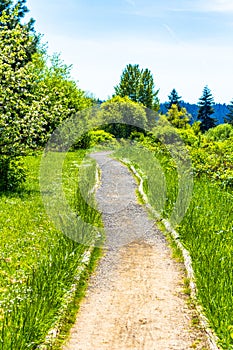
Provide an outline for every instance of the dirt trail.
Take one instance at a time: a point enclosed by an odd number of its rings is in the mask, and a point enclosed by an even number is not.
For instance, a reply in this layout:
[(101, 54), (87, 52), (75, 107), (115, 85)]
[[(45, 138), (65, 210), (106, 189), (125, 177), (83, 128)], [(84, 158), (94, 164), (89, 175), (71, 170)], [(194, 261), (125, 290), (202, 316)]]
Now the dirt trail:
[(92, 276), (86, 297), (83, 301), (75, 324), (71, 331), (70, 339), (63, 350), (122, 350), (126, 349), (137, 350), (170, 350), (209, 349), (204, 332), (191, 325), (193, 311), (187, 306), (186, 297), (183, 292), (183, 271), (182, 266), (171, 258), (171, 253), (162, 234), (154, 225), (153, 221), (149, 219), (143, 207), (137, 204), (135, 193), (136, 185), (131, 175), (125, 167), (118, 162), (109, 158), (105, 152), (92, 155), (100, 165), (102, 172), (102, 184), (97, 193), (97, 200), (102, 211), (107, 236), (106, 247), (106, 252), (97, 269), (96, 274)]

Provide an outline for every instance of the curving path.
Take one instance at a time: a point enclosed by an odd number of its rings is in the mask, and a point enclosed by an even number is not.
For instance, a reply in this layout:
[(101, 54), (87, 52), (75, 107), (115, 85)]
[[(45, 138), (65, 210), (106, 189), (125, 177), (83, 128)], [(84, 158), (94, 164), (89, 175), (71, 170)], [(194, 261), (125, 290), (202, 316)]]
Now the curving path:
[(101, 186), (97, 192), (97, 200), (102, 211), (107, 236), (105, 254), (100, 263), (95, 274), (91, 279), (87, 294), (83, 301), (75, 324), (71, 331), (70, 338), (62, 350), (123, 350), (127, 349), (136, 350), (169, 350), (208, 349), (207, 341), (203, 332), (191, 323), (194, 312), (188, 307), (186, 297), (183, 292), (182, 280), (184, 276), (183, 267), (172, 259), (170, 250), (161, 232), (154, 226), (154, 222), (148, 218), (147, 214), (143, 207), (137, 203), (135, 192), (136, 186), (133, 178), (126, 167), (117, 161), (109, 158), (107, 152), (100, 152), (91, 155), (98, 163), (102, 171)]

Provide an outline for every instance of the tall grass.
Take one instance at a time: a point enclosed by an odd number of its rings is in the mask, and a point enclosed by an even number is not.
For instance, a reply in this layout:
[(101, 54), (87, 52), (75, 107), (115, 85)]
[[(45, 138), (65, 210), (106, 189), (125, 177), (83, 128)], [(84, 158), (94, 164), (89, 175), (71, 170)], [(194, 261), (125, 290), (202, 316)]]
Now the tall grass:
[(117, 150), (114, 154), (114, 156), (119, 159), (128, 159), (131, 163), (141, 175), (143, 178), (143, 191), (147, 194), (150, 204), (155, 207), (158, 213), (163, 217), (170, 218), (178, 192), (178, 176), (175, 165), (172, 159), (167, 156), (162, 150), (158, 149), (154, 152), (149, 151), (145, 147), (138, 145), (129, 145)]
[[(193, 263), (193, 267), (195, 274), (198, 293), (198, 298), (209, 321), (211, 326), (219, 337), (222, 348), (228, 350), (233, 349), (233, 223), (233, 196), (206, 177), (195, 178), (191, 202), (187, 211), (182, 221), (176, 228), (183, 244), (190, 253)], [(166, 198), (163, 211), (161, 208), (161, 203), (155, 199), (156, 195), (163, 195), (164, 188), (161, 184), (160, 178), (151, 163), (147, 164), (149, 158), (137, 156), (137, 151), (122, 150), (117, 152), (117, 157), (128, 158), (143, 174), (146, 184), (144, 188), (150, 203), (164, 218), (168, 218), (174, 205), (178, 191), (178, 179), (177, 174), (174, 168), (170, 166), (170, 158), (165, 152), (152, 152), (153, 156), (159, 160), (162, 170), (165, 175), (166, 185)], [(148, 179), (150, 179), (151, 185), (148, 187)], [(153, 191), (155, 187), (157, 192)]]
[(232, 326), (233, 324), (233, 224), (233, 197), (206, 178), (196, 179), (192, 200), (189, 208), (178, 230), (182, 241), (189, 251), (193, 262), (193, 266), (195, 273), (198, 292), (198, 297), (202, 305), (211, 325), (220, 339), (222, 347), (229, 350), (233, 348)]
[[(29, 172), (27, 183), (20, 192), (13, 194), (2, 193), (0, 200), (0, 225), (1, 237), (0, 246), (1, 250), (0, 271), (0, 286), (1, 290), (0, 303), (0, 350), (15, 350), (36, 349), (39, 344), (43, 343), (45, 336), (56, 320), (63, 302), (64, 295), (70, 290), (85, 250), (86, 246), (70, 239), (57, 229), (49, 219), (45, 211), (40, 194), (38, 176), (41, 156), (33, 156), (26, 159)], [(74, 152), (67, 155), (63, 169), (63, 187), (68, 201), (77, 215), (83, 215), (91, 223), (97, 226), (101, 226), (101, 217), (95, 208), (93, 196), (90, 192), (95, 180), (95, 166), (93, 163), (86, 175), (90, 177), (91, 183), (87, 178), (83, 190), (88, 192), (92, 206), (87, 206), (84, 198), (80, 193), (78, 183), (79, 164), (85, 156), (85, 152)], [(94, 230), (94, 235), (98, 231)]]

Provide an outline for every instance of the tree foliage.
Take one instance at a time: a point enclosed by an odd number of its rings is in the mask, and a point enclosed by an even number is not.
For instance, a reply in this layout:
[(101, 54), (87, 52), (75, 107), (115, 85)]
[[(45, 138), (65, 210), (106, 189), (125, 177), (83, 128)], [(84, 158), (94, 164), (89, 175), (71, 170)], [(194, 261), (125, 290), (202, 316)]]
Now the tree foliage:
[(16, 1), (16, 3), (12, 0), (0, 0), (0, 17), (4, 16), (4, 15), (8, 16), (8, 18), (7, 22), (0, 19), (0, 30), (2, 30), (6, 28), (6, 27), (11, 30), (17, 27), (19, 27), (23, 28), (27, 30), (29, 34), (34, 34), (31, 36), (32, 40), (30, 47), (31, 48), (27, 48), (28, 52), (27, 56), (29, 56), (29, 61), (32, 54), (36, 52), (39, 44), (40, 36), (35, 34), (34, 26), (35, 20), (31, 18), (27, 23), (23, 24), (22, 25), (21, 20), (24, 18), (25, 14), (29, 12), (29, 11), (25, 4), (27, 0), (20, 0)]
[(213, 128), (211, 128), (206, 132), (205, 136), (208, 141), (223, 141), (227, 140), (231, 137), (233, 137), (233, 126), (229, 124), (219, 124), (219, 125)]
[(92, 100), (86, 96), (84, 92), (77, 87), (76, 82), (71, 79), (70, 72), (71, 67), (66, 65), (60, 58), (59, 55), (54, 54), (48, 62), (41, 55), (34, 57), (34, 69), (37, 70), (37, 84), (33, 104), (33, 110), (43, 121), (44, 128), (42, 136), (41, 134), (40, 144), (44, 144), (47, 140), (49, 136), (62, 122), (64, 120), (74, 115), (81, 110), (92, 106)]
[(224, 122), (229, 124), (233, 125), (233, 99), (228, 106), (227, 109), (228, 107), (229, 112), (227, 113), (225, 119), (224, 117)]
[(91, 99), (87, 98), (84, 92), (77, 88), (76, 84), (70, 77), (70, 67), (66, 66), (55, 54), (48, 67), (46, 53), (41, 50), (37, 44), (37, 37), (31, 27), (31, 23), (21, 24), (20, 22), (27, 10), (24, 6), (24, 0), (14, 6), (11, 1), (1, 1), (0, 30), (0, 169), (0, 189), (11, 189), (21, 183), (25, 177), (25, 170), (22, 165), (22, 156), (26, 155), (30, 150), (45, 144), (50, 134), (62, 121), (78, 111), (91, 105)]
[(185, 108), (180, 108), (180, 111), (177, 104), (173, 104), (167, 113), (167, 118), (168, 120), (174, 127), (179, 128), (187, 128), (189, 125), (190, 127), (189, 122), (191, 118), (191, 117), (187, 112)]
[[(14, 8), (11, 13), (9, 7), (8, 11), (3, 11), (0, 20), (0, 155), (1, 159), (0, 188), (9, 188), (19, 182), (25, 177), (21, 165), (17, 167), (19, 163), (18, 157), (25, 153), (26, 149), (32, 145), (32, 141), (35, 135), (41, 126), (41, 121), (35, 116), (30, 114), (31, 104), (34, 98), (33, 93), (36, 83), (36, 77), (30, 66), (35, 48), (34, 38), (29, 29), (28, 25), (22, 25), (15, 20), (18, 16), (18, 10)], [(19, 169), (18, 175), (14, 167)], [(15, 21), (15, 26), (11, 25)]]
[(138, 64), (133, 65), (129, 63), (124, 70), (121, 76), (120, 83), (115, 88), (115, 95), (122, 97), (128, 96), (132, 101), (142, 103), (146, 107), (153, 110), (159, 110), (159, 102), (157, 97), (158, 91), (154, 91), (154, 80), (152, 75), (149, 69), (140, 69)]
[(28, 9), (25, 4), (26, 2), (26, 0), (18, 0), (15, 4), (13, 0), (1, 0), (0, 3), (0, 17), (5, 11), (5, 14), (9, 15), (13, 13), (15, 13), (14, 19), (15, 21), (11, 20), (13, 21), (8, 22), (8, 26), (14, 22), (16, 24), (20, 23), (20, 21), (25, 15), (28, 11)]
[(202, 97), (199, 100), (199, 104), (198, 102), (199, 107), (198, 114), (198, 118), (201, 122), (201, 129), (202, 131), (206, 131), (211, 128), (215, 126), (216, 126), (216, 120), (210, 116), (214, 113), (214, 109), (213, 106), (214, 100), (210, 90), (207, 85), (204, 88)]
[(172, 106), (172, 105), (176, 105), (179, 111), (181, 110), (180, 99), (181, 101), (181, 96), (179, 96), (175, 89), (173, 89), (168, 97), (169, 101), (169, 102), (165, 104), (165, 105), (168, 111)]
[(100, 108), (100, 113), (99, 117), (103, 125), (104, 130), (112, 134), (118, 138), (128, 138), (133, 131), (139, 131), (143, 130), (147, 128), (147, 121), (146, 110), (144, 106), (133, 101), (128, 97), (124, 97), (116, 96), (102, 104)]

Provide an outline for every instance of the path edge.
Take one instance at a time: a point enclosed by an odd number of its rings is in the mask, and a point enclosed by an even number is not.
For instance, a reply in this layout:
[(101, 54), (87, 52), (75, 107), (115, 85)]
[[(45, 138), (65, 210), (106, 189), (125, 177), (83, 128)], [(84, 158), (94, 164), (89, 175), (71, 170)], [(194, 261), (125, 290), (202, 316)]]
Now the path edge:
[(148, 198), (143, 189), (143, 181), (144, 183), (143, 175), (139, 173), (129, 160), (125, 158), (121, 158), (120, 161), (129, 168), (129, 169), (135, 176), (139, 182), (138, 190), (144, 202), (147, 209), (152, 213), (156, 220), (162, 222), (167, 232), (171, 234), (173, 240), (181, 252), (184, 260), (184, 264), (189, 282), (191, 293), (191, 299), (195, 302), (195, 306), (198, 313), (201, 326), (205, 332), (207, 337), (208, 342), (211, 350), (222, 350), (222, 348), (218, 346), (219, 339), (215, 333), (210, 327), (209, 322), (206, 316), (204, 315), (202, 306), (199, 303), (197, 297), (197, 288), (195, 280), (195, 276), (194, 271), (192, 265), (192, 260), (190, 255), (187, 249), (183, 245), (180, 240), (178, 232), (173, 229), (169, 221), (161, 217), (161, 216), (149, 203)]
[[(74, 300), (76, 292), (77, 292), (79, 284), (84, 273), (87, 271), (94, 253), (95, 249), (94, 244), (85, 250), (82, 256), (80, 264), (74, 277), (74, 282), (71, 287), (71, 289), (64, 294), (63, 298), (63, 302), (61, 307), (59, 311), (59, 315), (53, 325), (49, 330), (44, 338), (44, 342), (37, 346), (37, 350), (47, 350), (51, 349), (53, 345), (55, 345), (60, 335), (60, 331), (63, 324), (63, 316), (67, 311), (72, 301)], [(101, 183), (101, 171), (97, 162), (96, 161), (95, 178), (95, 183), (92, 189), (90, 189), (89, 194), (92, 194), (96, 192)]]

